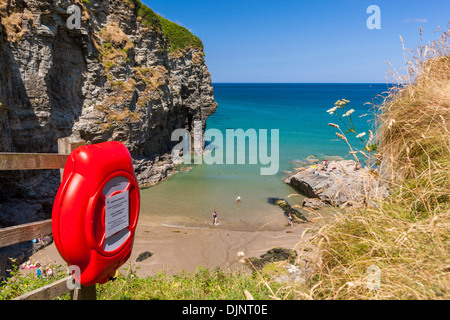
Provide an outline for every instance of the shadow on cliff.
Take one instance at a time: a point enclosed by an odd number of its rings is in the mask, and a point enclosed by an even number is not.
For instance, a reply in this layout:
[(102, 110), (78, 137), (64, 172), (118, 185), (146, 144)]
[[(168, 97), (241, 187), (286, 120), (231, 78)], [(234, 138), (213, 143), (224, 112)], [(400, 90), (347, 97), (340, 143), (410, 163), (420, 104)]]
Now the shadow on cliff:
[(84, 77), (87, 71), (86, 62), (84, 58), (82, 47), (83, 46), (81, 37), (74, 36), (62, 28), (58, 28), (58, 32), (52, 43), (52, 63), (45, 78), (46, 88), (50, 110), (50, 116), (48, 119), (48, 135), (50, 139), (49, 143), (53, 146), (53, 153), (55, 148), (58, 139), (72, 134), (72, 128), (75, 122), (77, 122), (81, 114), (84, 103), (85, 97), (83, 93)]
[[(28, 151), (22, 146), (15, 146), (14, 139), (18, 137), (11, 128), (17, 127), (20, 122), (20, 116), (15, 112), (19, 111), (15, 108), (19, 103), (30, 106), (30, 101), (25, 89), (25, 86), (17, 68), (17, 64), (10, 50), (5, 50), (10, 44), (3, 41), (3, 30), (0, 30), (0, 36), (2, 36), (0, 58), (0, 101), (4, 107), (4, 113), (0, 120), (2, 142), (0, 145), (0, 152)], [(43, 219), (45, 215), (42, 204), (32, 204), (30, 208), (24, 212), (19, 208), (14, 211), (15, 205), (24, 206), (30, 205), (30, 201), (25, 200), (23, 189), (22, 191), (19, 181), (26, 181), (31, 177), (32, 179), (39, 174), (34, 171), (0, 171), (0, 228), (7, 227)], [(13, 265), (20, 263), (31, 255), (33, 251), (33, 243), (29, 241), (11, 246), (0, 248), (0, 281), (5, 279), (8, 276)], [(32, 121), (37, 121), (36, 117), (31, 115)], [(10, 126), (10, 118), (16, 123)]]
[[(55, 26), (57, 32), (55, 37), (44, 36), (36, 33), (26, 33), (19, 42), (12, 43), (7, 40), (3, 25), (0, 24), (1, 47), (0, 58), (0, 100), (4, 114), (0, 119), (0, 129), (1, 137), (7, 139), (0, 144), (0, 152), (57, 152), (57, 139), (71, 135), (73, 126), (80, 116), (84, 103), (83, 87), (86, 70), (86, 62), (83, 55), (85, 46), (80, 35), (70, 33), (61, 27)], [(46, 219), (50, 218), (54, 199), (59, 183), (59, 170), (31, 170), (27, 171), (0, 171), (0, 228)], [(6, 276), (12, 265), (26, 261), (37, 249), (33, 242), (29, 241), (0, 249), (0, 277)], [(44, 17), (41, 22), (47, 26), (52, 24), (51, 17)]]

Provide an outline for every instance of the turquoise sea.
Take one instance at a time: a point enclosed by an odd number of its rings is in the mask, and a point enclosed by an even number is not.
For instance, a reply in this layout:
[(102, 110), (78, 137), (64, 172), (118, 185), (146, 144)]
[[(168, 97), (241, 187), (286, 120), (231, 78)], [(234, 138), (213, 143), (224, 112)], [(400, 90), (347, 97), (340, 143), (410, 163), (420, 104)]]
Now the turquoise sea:
[[(153, 187), (141, 190), (141, 218), (172, 226), (199, 227), (211, 227), (211, 213), (216, 210), (220, 228), (255, 230), (263, 225), (270, 229), (280, 229), (286, 224), (281, 209), (269, 203), (268, 198), (286, 198), (291, 205), (301, 203), (303, 197), (287, 195), (297, 192), (283, 183), (282, 178), (295, 168), (304, 165), (307, 157), (313, 155), (320, 160), (333, 157), (351, 159), (347, 145), (335, 135), (336, 130), (327, 124), (331, 122), (341, 124), (335, 116), (330, 116), (326, 111), (332, 107), (337, 100), (344, 99), (350, 100), (347, 110), (351, 108), (356, 111), (351, 116), (358, 132), (366, 132), (372, 126), (373, 112), (372, 102), (378, 103), (381, 101), (379, 96), (388, 90), (388, 84), (224, 84), (214, 83), (215, 98), (218, 104), (216, 113), (207, 120), (207, 129), (219, 129), (225, 137), (226, 129), (267, 129), (270, 141), (270, 129), (279, 129), (279, 171), (273, 175), (260, 175), (260, 168), (269, 165), (248, 164), (248, 153), (246, 164), (200, 164), (185, 165), (193, 168), (185, 172), (178, 172), (170, 178)], [(238, 206), (235, 201), (238, 194), (242, 199), (242, 203)], [(356, 147), (363, 148), (354, 137), (352, 141)], [(225, 149), (226, 144), (224, 139), (223, 144)], [(268, 147), (270, 157), (270, 143)]]

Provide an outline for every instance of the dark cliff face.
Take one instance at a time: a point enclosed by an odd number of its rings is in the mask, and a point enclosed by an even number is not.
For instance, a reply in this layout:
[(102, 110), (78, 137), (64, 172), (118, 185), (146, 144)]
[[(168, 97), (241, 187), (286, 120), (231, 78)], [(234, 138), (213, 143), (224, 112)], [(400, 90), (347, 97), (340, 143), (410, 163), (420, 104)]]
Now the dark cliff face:
[[(162, 25), (152, 11), (136, 0), (113, 1), (15, 0), (0, 0), (0, 152), (57, 152), (57, 139), (68, 136), (78, 137), (90, 143), (96, 143), (113, 140), (122, 141), (129, 149), (135, 162), (135, 170), (141, 184), (153, 184), (167, 176), (174, 167), (169, 157), (171, 149), (177, 142), (170, 142), (171, 133), (177, 128), (192, 129), (194, 120), (201, 120), (204, 128), (206, 119), (214, 112), (216, 107), (209, 73), (205, 64), (203, 49), (199, 40), (182, 27)], [(59, 171), (38, 172), (0, 172), (0, 202), (16, 197), (52, 200), (59, 182)], [(71, 4), (76, 4), (81, 10), (81, 28), (69, 29), (67, 21), (71, 14), (66, 11)], [(186, 38), (184, 42), (176, 39), (178, 30)], [(176, 29), (174, 34), (167, 34), (168, 27)]]

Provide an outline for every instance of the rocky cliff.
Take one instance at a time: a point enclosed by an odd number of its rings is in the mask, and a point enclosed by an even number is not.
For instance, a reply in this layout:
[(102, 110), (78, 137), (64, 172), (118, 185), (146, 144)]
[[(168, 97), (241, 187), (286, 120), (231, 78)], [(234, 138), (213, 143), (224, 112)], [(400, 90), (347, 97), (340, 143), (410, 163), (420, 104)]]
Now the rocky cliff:
[[(206, 65), (201, 41), (187, 30), (157, 15), (138, 0), (0, 0), (0, 152), (57, 152), (57, 139), (69, 136), (83, 139), (92, 144), (112, 140), (121, 141), (128, 147), (134, 160), (136, 173), (141, 184), (154, 184), (166, 177), (174, 167), (169, 156), (174, 143), (170, 138), (172, 131), (178, 128), (192, 129), (194, 120), (202, 120), (204, 130), (206, 120), (216, 109), (209, 71)], [(49, 213), (59, 182), (59, 170), (28, 172), (0, 172), (0, 208), (4, 213), (0, 225), (28, 222), (23, 220), (36, 220)], [(18, 197), (17, 206), (21, 205), (23, 198), (33, 202), (34, 208), (27, 208), (37, 213), (36, 219), (7, 213), (16, 211), (15, 205), (2, 206), (1, 202), (9, 201)], [(80, 10), (80, 26), (74, 28), (67, 20), (75, 19), (69, 6), (75, 4)]]

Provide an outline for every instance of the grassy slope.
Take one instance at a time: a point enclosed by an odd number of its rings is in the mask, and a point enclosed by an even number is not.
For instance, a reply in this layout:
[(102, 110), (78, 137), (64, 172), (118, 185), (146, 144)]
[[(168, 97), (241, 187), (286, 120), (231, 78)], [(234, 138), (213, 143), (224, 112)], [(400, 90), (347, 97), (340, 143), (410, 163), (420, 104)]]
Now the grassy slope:
[[(449, 203), (450, 181), (450, 60), (448, 44), (449, 30), (436, 41), (409, 53), (410, 57), (407, 67), (409, 72), (402, 86), (392, 92), (380, 109), (378, 134), (379, 156), (386, 167), (384, 178), (391, 186), (391, 195), (378, 208), (351, 209), (334, 224), (327, 226), (321, 231), (328, 240), (321, 245), (323, 250), (322, 261), (319, 271), (320, 279), (313, 291), (312, 297), (318, 299), (450, 299), (450, 207)], [(376, 270), (380, 276), (379, 289), (369, 289), (373, 274), (371, 270)]]
[(187, 29), (169, 20), (164, 18), (153, 12), (153, 10), (144, 5), (138, 0), (133, 0), (138, 15), (141, 19), (141, 23), (149, 27), (153, 27), (162, 30), (165, 39), (170, 47), (170, 51), (174, 52), (188, 48), (197, 48), (203, 50), (203, 45), (200, 39), (194, 35)]
[[(297, 297), (291, 289), (270, 279), (269, 274), (239, 272), (231, 273), (226, 273), (219, 269), (210, 270), (200, 268), (194, 273), (188, 273), (181, 271), (178, 275), (168, 276), (161, 273), (143, 278), (137, 277), (130, 266), (124, 274), (120, 274), (115, 281), (111, 281), (103, 285), (97, 285), (97, 300), (104, 300), (233, 300), (246, 300), (245, 290), (249, 292), (255, 299), (260, 300), (272, 299), (276, 296), (280, 296), (286, 299), (293, 299)], [(37, 279), (35, 273), (23, 275), (16, 270), (7, 283), (2, 284), (0, 292), (0, 300), (9, 300), (67, 276), (62, 266), (61, 266), (56, 268), (57, 277), (49, 279), (45, 278)], [(57, 299), (70, 299), (70, 295), (66, 294)], [(275, 273), (272, 266), (271, 274)]]

